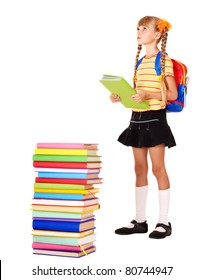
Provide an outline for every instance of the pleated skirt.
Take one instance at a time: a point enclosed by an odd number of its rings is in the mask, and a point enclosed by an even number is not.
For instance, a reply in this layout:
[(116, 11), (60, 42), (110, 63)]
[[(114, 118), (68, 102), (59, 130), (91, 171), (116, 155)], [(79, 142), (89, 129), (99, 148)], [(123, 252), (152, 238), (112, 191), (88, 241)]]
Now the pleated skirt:
[(125, 145), (140, 148), (146, 147), (148, 148), (163, 144), (169, 148), (176, 146), (176, 142), (170, 127), (167, 122), (166, 115), (166, 109), (154, 111), (136, 112), (132, 112), (132, 114), (129, 125), (121, 134), (118, 139), (119, 142)]

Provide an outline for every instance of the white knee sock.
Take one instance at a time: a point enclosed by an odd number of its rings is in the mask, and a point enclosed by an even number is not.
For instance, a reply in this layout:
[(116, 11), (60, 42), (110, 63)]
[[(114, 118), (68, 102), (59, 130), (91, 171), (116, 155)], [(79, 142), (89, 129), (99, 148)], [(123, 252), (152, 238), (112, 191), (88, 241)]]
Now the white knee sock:
[[(136, 209), (136, 216), (135, 220), (139, 223), (145, 222), (146, 220), (146, 204), (148, 192), (148, 186), (144, 186), (140, 187), (136, 187), (135, 190)], [(131, 228), (135, 226), (131, 223), (126, 227)]]
[[(159, 190), (159, 219), (158, 223), (162, 223), (166, 225), (168, 225), (168, 213), (169, 209), (170, 193), (170, 188), (163, 190)], [(161, 227), (157, 227), (156, 230), (162, 232), (166, 231)]]

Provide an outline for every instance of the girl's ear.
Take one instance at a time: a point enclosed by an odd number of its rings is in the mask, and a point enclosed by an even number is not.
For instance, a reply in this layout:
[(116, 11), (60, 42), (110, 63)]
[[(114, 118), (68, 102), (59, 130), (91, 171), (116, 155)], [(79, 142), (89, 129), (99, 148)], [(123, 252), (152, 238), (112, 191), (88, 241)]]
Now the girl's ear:
[(160, 39), (162, 34), (160, 34), (162, 33), (157, 31), (155, 35), (155, 39), (158, 39), (156, 40)]

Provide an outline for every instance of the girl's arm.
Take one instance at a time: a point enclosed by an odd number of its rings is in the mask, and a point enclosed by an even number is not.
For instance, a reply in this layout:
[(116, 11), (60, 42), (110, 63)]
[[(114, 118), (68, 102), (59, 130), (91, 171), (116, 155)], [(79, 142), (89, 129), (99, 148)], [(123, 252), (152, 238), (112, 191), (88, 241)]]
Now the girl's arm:
[[(133, 95), (132, 98), (135, 102), (139, 103), (145, 100), (152, 99), (162, 100), (162, 96), (161, 91), (156, 92), (152, 92), (140, 90), (139, 91), (138, 89), (137, 94)], [(178, 93), (177, 94), (177, 89), (174, 77), (170, 76), (166, 76), (165, 79), (166, 90), (167, 100), (173, 100), (177, 99)]]
[(165, 78), (166, 92), (167, 96), (167, 100), (176, 100), (178, 96), (177, 88), (176, 85), (175, 80), (173, 76), (166, 76)]

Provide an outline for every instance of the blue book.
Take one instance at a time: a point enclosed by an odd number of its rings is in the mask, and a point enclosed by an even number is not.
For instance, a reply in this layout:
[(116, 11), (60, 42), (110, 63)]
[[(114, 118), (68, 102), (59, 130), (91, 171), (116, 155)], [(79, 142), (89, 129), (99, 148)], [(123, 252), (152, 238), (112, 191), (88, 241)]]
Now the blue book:
[(73, 232), (81, 232), (89, 229), (93, 229), (95, 226), (95, 220), (94, 219), (84, 222), (72, 222), (58, 221), (40, 220), (33, 220), (32, 225), (33, 223), (33, 229), (36, 230), (49, 230), (54, 231)]
[(70, 200), (82, 200), (92, 198), (96, 197), (92, 194), (71, 194), (55, 193), (43, 193), (35, 192), (34, 194), (34, 198), (38, 198), (53, 199)]
[(77, 173), (60, 172), (38, 172), (38, 177), (41, 178), (60, 178), (77, 179), (91, 179), (98, 178), (98, 173), (93, 174)]

